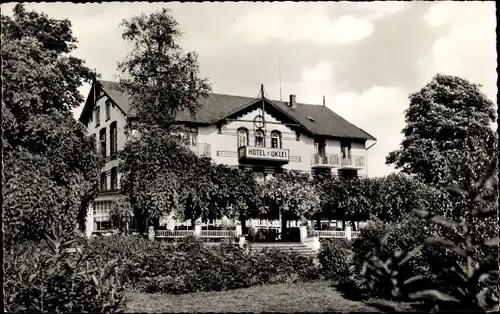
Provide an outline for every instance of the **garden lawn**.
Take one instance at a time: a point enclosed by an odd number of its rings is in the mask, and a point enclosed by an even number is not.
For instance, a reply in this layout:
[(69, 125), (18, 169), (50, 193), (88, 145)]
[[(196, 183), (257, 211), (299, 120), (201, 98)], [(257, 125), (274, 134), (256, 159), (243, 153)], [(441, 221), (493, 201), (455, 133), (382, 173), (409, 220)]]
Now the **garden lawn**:
[[(129, 300), (126, 312), (234, 312), (368, 312), (380, 312), (376, 308), (359, 301), (351, 301), (344, 298), (326, 282), (314, 282), (312, 283), (282, 284), (259, 286), (249, 288), (217, 292), (203, 292), (180, 295), (133, 293), (128, 294)], [(400, 310), (412, 310), (407, 306), (400, 306)], [(395, 305), (387, 301), (383, 303)]]

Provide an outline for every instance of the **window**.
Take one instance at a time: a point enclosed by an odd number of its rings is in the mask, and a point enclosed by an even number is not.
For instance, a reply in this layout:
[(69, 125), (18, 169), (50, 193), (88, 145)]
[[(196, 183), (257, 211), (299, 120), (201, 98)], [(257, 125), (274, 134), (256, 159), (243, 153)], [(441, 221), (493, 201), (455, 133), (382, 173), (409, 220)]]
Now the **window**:
[(106, 173), (101, 173), (100, 184), (100, 190), (103, 191), (107, 190), (107, 178)]
[(341, 141), (341, 148), (342, 158), (350, 158), (351, 156), (351, 143), (348, 141)]
[(271, 134), (271, 147), (273, 148), (277, 148), (281, 149), (282, 147), (282, 142), (281, 133), (278, 131), (272, 131)]
[(96, 134), (92, 134), (91, 136), (93, 145), (94, 145), (95, 151), (98, 151), (98, 147), (96, 141)]
[(96, 107), (95, 110), (95, 125), (96, 127), (100, 125), (100, 107)]
[(116, 121), (110, 124), (110, 156), (113, 156), (117, 151), (117, 123)]
[(104, 128), (100, 130), (100, 137), (99, 135), (100, 141), (100, 150), (102, 157), (106, 157), (106, 129)]
[(255, 146), (258, 147), (265, 147), (264, 136), (264, 134), (262, 130), (259, 130), (255, 131)]
[(186, 127), (185, 129), (184, 136), (185, 136), (188, 143), (188, 145), (193, 147), (197, 146), (198, 138), (198, 129), (195, 127)]
[(96, 201), (93, 205), (94, 230), (99, 231), (111, 230), (110, 211), (112, 205), (112, 201)]
[(242, 128), (238, 129), (238, 140), (237, 145), (238, 143), (238, 148), (245, 146), (248, 146), (248, 132), (246, 128)]
[(115, 167), (111, 169), (111, 175), (110, 173), (111, 181), (111, 190), (117, 190), (117, 180), (118, 182), (117, 173), (117, 168)]
[(108, 101), (106, 101), (106, 122), (109, 118), (110, 120), (110, 113), (111, 103), (108, 99)]

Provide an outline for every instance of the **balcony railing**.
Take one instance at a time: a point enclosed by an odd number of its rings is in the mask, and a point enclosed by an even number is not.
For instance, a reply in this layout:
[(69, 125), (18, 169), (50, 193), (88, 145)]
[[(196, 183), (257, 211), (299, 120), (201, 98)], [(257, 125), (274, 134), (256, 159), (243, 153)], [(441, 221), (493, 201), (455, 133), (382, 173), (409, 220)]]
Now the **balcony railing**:
[(209, 144), (203, 143), (199, 143), (195, 145), (190, 145), (189, 147), (194, 154), (199, 157), (211, 157), (211, 145)]
[(356, 169), (360, 169), (365, 167), (365, 156), (360, 156), (355, 155), (351, 156), (348, 156), (341, 159), (341, 167), (346, 168)]
[(320, 168), (321, 167), (328, 168), (339, 167), (340, 165), (340, 159), (339, 155), (335, 154), (326, 154), (324, 155), (316, 153), (312, 155), (311, 160), (311, 166)]

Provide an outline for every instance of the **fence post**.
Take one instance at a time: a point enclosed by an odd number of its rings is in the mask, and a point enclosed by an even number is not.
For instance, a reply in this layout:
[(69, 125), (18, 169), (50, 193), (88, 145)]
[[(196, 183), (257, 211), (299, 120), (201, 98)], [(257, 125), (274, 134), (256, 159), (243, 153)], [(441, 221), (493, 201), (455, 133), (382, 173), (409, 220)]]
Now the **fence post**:
[(235, 228), (235, 237), (237, 238), (241, 236), (242, 234), (242, 227), (240, 223), (238, 222), (237, 221)]
[(85, 225), (85, 234), (87, 238), (90, 238), (91, 237), (94, 230), (94, 225), (93, 208), (91, 203), (88, 208), (87, 213)]
[(175, 222), (176, 224), (173, 213), (170, 213), (167, 218), (166, 229), (169, 230), (175, 230)]
[(201, 221), (197, 220), (195, 223), (194, 231), (193, 235), (198, 237), (201, 236)]
[(155, 239), (155, 233), (154, 228), (153, 226), (149, 226), (148, 233), (148, 238), (150, 241), (154, 241)]
[(351, 230), (351, 226), (347, 225), (345, 231), (347, 240), (350, 241), (351, 241), (352, 237)]
[(307, 238), (307, 226), (303, 225), (302, 224), (299, 228), (300, 234), (300, 240), (302, 243), (304, 239)]

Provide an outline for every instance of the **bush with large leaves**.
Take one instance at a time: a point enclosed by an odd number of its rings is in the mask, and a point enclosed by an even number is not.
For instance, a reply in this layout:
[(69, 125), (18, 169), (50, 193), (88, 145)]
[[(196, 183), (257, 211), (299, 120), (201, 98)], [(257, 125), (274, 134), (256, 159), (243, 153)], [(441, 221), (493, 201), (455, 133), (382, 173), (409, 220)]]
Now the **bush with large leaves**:
[(81, 250), (84, 240), (69, 234), (65, 234), (61, 224), (61, 228), (53, 228), (51, 235), (46, 237), (46, 243), (34, 242), (25, 242), (6, 251), (4, 257), (5, 283), (5, 304), (7, 312), (60, 312), (102, 312), (111, 313), (123, 310), (126, 304), (124, 287), (118, 278), (115, 260), (111, 259), (105, 260)]

